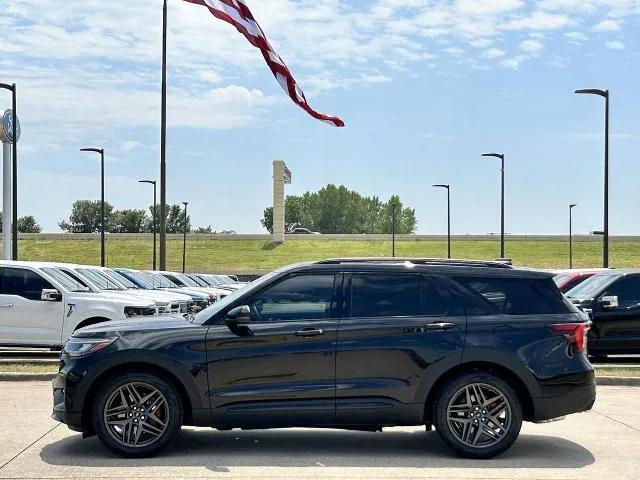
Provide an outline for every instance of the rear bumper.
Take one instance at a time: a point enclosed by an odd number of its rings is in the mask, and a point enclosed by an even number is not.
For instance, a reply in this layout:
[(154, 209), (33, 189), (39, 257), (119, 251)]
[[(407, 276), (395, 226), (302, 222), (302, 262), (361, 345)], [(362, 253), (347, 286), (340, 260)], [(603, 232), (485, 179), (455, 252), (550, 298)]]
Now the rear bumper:
[(536, 398), (532, 399), (533, 407), (533, 421), (540, 421), (547, 420), (575, 413), (587, 411), (591, 409), (596, 399), (596, 385), (594, 379), (592, 383), (582, 385), (574, 386), (563, 394), (559, 396)]

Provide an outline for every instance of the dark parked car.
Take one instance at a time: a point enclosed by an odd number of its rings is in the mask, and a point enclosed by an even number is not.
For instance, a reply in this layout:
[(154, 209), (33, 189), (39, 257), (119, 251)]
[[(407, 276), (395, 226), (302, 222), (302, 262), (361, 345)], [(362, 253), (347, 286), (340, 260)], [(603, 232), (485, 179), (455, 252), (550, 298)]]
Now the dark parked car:
[(417, 425), (435, 426), (443, 441), (459, 455), (486, 459), (507, 450), (517, 438), (523, 421), (539, 422), (590, 409), (595, 399), (594, 372), (584, 352), (588, 318), (560, 294), (549, 273), (515, 269), (501, 263), (407, 259), (337, 259), (286, 267), (268, 274), (195, 315), (190, 321), (165, 317), (127, 322), (111, 322), (77, 331), (63, 349), (59, 373), (53, 384), (53, 417), (87, 436), (95, 434), (115, 453), (133, 457), (153, 455), (173, 442), (182, 425), (212, 426), (219, 430), (310, 426), (374, 431), (386, 426)]
[(588, 347), (590, 356), (597, 357), (603, 357), (609, 354), (640, 354), (640, 270), (608, 270), (593, 276), (568, 292), (566, 296), (577, 306), (590, 314), (592, 318), (592, 326), (588, 335), (589, 340)]

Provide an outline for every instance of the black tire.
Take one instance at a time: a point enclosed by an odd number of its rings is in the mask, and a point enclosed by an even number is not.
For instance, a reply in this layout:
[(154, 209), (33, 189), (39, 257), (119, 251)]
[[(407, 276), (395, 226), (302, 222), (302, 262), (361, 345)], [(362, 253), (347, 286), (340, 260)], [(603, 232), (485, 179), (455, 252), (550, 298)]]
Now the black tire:
[[(491, 458), (505, 451), (512, 446), (519, 434), (523, 420), (522, 405), (513, 388), (501, 378), (493, 374), (477, 372), (464, 374), (453, 378), (446, 383), (438, 394), (435, 402), (432, 416), (434, 425), (444, 443), (457, 455), (468, 458), (481, 459)], [(468, 392), (478, 387), (482, 388), (477, 396), (487, 400), (487, 406), (485, 410), (481, 407), (478, 411), (474, 405), (476, 396), (466, 397)], [(491, 403), (489, 401), (499, 394), (503, 395), (500, 399)], [(500, 427), (495, 424), (494, 420), (500, 421)], [(470, 404), (467, 414), (466, 403)], [(452, 409), (450, 422), (449, 407)], [(465, 405), (460, 404), (461, 399), (465, 401)], [(493, 407), (495, 414), (491, 415)], [(504, 415), (504, 419), (498, 417)], [(491, 429), (493, 434), (489, 435)], [(462, 440), (468, 438), (467, 442)], [(504, 402), (505, 407), (501, 408)]]
[[(183, 406), (179, 395), (174, 386), (161, 376), (144, 372), (126, 372), (109, 378), (98, 390), (92, 412), (92, 420), (94, 429), (101, 442), (111, 451), (124, 457), (139, 458), (155, 456), (174, 442), (181, 428), (183, 419)], [(113, 410), (113, 403), (124, 397), (120, 393), (131, 386), (135, 389), (138, 399), (142, 400), (155, 390), (158, 394), (156, 403), (151, 405), (152, 398), (143, 403), (130, 401), (134, 396), (129, 396), (130, 406), (119, 406), (117, 414), (107, 414), (107, 405)], [(127, 423), (126, 427), (113, 426), (107, 423), (107, 418), (115, 423)], [(148, 406), (146, 423), (148, 430), (143, 426), (145, 418), (144, 408)], [(140, 440), (140, 445), (131, 445), (132, 441), (138, 442), (138, 436)], [(124, 433), (119, 432), (118, 428), (125, 431)], [(128, 401), (123, 399), (120, 403)], [(122, 435), (122, 439), (116, 438)], [(149, 413), (153, 407), (153, 412)], [(137, 425), (133, 425), (134, 420)]]

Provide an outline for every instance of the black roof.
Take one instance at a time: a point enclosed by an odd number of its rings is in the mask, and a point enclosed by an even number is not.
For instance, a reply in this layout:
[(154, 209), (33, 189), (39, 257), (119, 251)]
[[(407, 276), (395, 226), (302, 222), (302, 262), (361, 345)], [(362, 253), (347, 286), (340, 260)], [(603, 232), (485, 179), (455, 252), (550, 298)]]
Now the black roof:
[(357, 271), (378, 272), (382, 271), (397, 272), (406, 272), (410, 271), (449, 275), (454, 274), (468, 276), (478, 275), (489, 276), (501, 276), (539, 278), (550, 278), (555, 275), (551, 272), (521, 268), (515, 268), (505, 263), (493, 261), (436, 259), (418, 258), (403, 258), (379, 257), (367, 258), (358, 257), (354, 258), (338, 258), (312, 262), (301, 263), (285, 267), (281, 271), (344, 271)]

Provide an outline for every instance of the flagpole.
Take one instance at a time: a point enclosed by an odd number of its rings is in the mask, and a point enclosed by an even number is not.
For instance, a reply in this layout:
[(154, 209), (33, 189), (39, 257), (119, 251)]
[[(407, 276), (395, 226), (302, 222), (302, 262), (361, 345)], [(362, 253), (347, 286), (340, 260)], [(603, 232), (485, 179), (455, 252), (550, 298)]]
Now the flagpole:
[(160, 173), (160, 225), (159, 262), (160, 270), (166, 270), (166, 83), (167, 69), (166, 65), (167, 49), (167, 0), (163, 1), (163, 34), (162, 57), (161, 118), (161, 150)]

